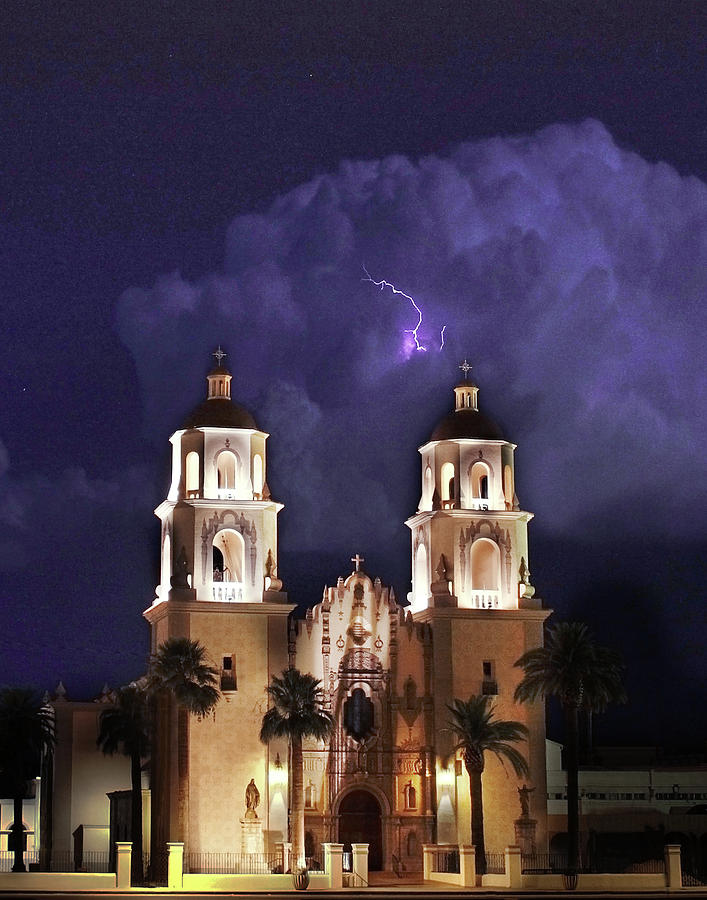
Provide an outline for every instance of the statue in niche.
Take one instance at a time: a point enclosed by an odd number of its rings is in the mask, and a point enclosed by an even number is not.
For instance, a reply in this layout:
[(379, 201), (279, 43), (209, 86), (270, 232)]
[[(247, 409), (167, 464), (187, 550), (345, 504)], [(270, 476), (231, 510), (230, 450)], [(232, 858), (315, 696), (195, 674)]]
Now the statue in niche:
[(517, 788), (521, 807), (521, 818), (529, 818), (530, 814), (530, 794), (536, 789), (530, 788), (524, 783), (522, 787)]
[(252, 778), (246, 788), (245, 795), (246, 808), (245, 819), (257, 819), (258, 817), (256, 810), (260, 802), (260, 794), (255, 782)]
[(174, 563), (174, 573), (171, 577), (170, 582), (172, 588), (180, 589), (189, 588), (188, 575), (188, 563), (185, 546), (183, 545)]
[(533, 598), (535, 591), (535, 589), (530, 582), (530, 571), (525, 561), (524, 557), (521, 557), (519, 569), (519, 575), (520, 581), (524, 586), (522, 592), (522, 596), (528, 598)]
[(408, 781), (405, 786), (403, 791), (404, 797), (405, 809), (409, 810), (416, 809), (416, 791), (411, 781)]

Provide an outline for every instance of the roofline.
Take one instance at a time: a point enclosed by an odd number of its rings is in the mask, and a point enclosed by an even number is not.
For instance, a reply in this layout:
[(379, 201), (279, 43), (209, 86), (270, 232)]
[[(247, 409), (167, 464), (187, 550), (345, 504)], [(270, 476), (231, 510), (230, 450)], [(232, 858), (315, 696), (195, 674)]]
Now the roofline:
[(422, 453), (427, 448), (443, 443), (454, 442), (464, 444), (476, 444), (480, 443), (496, 445), (508, 445), (515, 450), (518, 446), (510, 441), (503, 439), (477, 438), (445, 438), (447, 439), (430, 440), (418, 447), (418, 452)]

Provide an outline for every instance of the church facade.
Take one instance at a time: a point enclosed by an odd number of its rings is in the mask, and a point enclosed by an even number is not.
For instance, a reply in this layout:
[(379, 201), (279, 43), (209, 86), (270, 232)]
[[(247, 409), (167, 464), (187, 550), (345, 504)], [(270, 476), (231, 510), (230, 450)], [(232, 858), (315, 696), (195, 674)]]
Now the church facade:
[[(547, 846), (544, 704), (515, 704), (512, 695), (522, 673), (512, 665), (525, 651), (541, 645), (546, 611), (529, 583), (527, 525), (532, 516), (520, 508), (515, 487), (514, 446), (478, 408), (478, 389), (466, 376), (454, 389), (454, 408), (421, 448), (420, 506), (410, 518), (412, 591), (402, 605), (390, 588), (365, 573), (365, 560), (355, 554), (351, 574), (328, 588), (302, 621), (295, 618), (278, 573), (277, 515), (283, 506), (271, 497), (267, 482), (266, 440), (252, 416), (231, 400), (231, 374), (220, 363), (208, 374), (208, 395), (172, 437), (172, 478), (168, 496), (156, 511), (161, 521), (161, 577), (153, 604), (143, 613), (150, 625), (152, 650), (170, 636), (200, 640), (220, 675), (222, 698), (213, 717), (183, 721), (174, 707), (161, 709), (151, 782), (153, 849), (170, 840), (184, 840), (188, 852), (269, 850), (288, 837), (288, 754), (286, 742), (263, 745), (258, 739), (270, 678), (290, 665), (321, 679), (325, 706), (336, 720), (333, 735), (326, 745), (314, 742), (304, 745), (305, 829), (308, 855), (317, 858), (325, 841), (368, 841), (370, 869), (421, 869), (423, 843), (470, 843), (470, 781), (447, 729), (448, 702), (483, 693), (492, 696), (498, 718), (519, 720), (528, 727), (528, 742), (520, 748), (529, 761), (533, 791), (532, 830), (518, 831), (520, 781), (488, 754), (484, 779), (484, 816), (487, 848), (498, 849), (523, 840), (542, 850)], [(245, 814), (244, 795), (251, 782), (258, 788), (257, 824)]]

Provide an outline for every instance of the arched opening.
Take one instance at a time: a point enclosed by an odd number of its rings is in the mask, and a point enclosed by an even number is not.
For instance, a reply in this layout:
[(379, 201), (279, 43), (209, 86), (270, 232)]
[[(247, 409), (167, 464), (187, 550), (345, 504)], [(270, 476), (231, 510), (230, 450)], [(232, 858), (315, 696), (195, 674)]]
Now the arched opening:
[(406, 855), (409, 857), (416, 857), (419, 853), (419, 842), (415, 831), (410, 831), (407, 837), (406, 846)]
[(493, 541), (486, 539), (479, 539), (474, 542), (471, 549), (471, 572), (473, 605), (479, 608), (493, 608), (498, 606), (500, 591), (500, 556), (498, 547)]
[(171, 578), (171, 539), (169, 533), (165, 533), (162, 550), (160, 583), (161, 595), (165, 599), (170, 588)]
[(510, 465), (505, 465), (503, 472), (503, 484), (505, 504), (507, 509), (512, 509), (514, 491), (512, 470)]
[(427, 465), (424, 472), (423, 483), (423, 494), (421, 506), (422, 510), (428, 511), (432, 509), (433, 481), (433, 476), (431, 466)]
[(243, 583), (245, 545), (241, 534), (231, 529), (223, 529), (216, 534), (213, 543), (213, 581)]
[(344, 704), (344, 727), (347, 733), (357, 741), (362, 741), (374, 729), (374, 711), (372, 702), (361, 688), (355, 688)]
[(427, 603), (429, 596), (429, 581), (427, 559), (427, 553), (425, 545), (421, 543), (418, 545), (415, 556), (414, 583), (414, 593), (416, 606), (419, 608)]
[(186, 457), (186, 494), (187, 498), (199, 498), (199, 479), (200, 473), (199, 454), (195, 451), (190, 451)]
[(380, 804), (373, 794), (366, 790), (360, 789), (350, 792), (342, 801), (339, 808), (339, 842), (344, 844), (344, 852), (352, 852), (351, 843), (369, 843), (369, 871), (380, 871), (383, 866), (381, 810)]
[(263, 460), (261, 455), (256, 453), (253, 458), (253, 488), (254, 498), (258, 499), (262, 499), (263, 486), (264, 482), (263, 475)]
[(472, 502), (472, 508), (479, 509), (489, 509), (489, 501), (491, 486), (491, 475), (490, 470), (487, 464), (477, 460), (472, 466), (470, 472), (470, 478)]
[(219, 455), (217, 461), (217, 483), (219, 491), (232, 492), (235, 490), (238, 465), (236, 455), (231, 451), (222, 451)]
[(441, 498), (443, 508), (451, 508), (454, 506), (455, 492), (455, 469), (453, 463), (447, 462), (442, 465), (440, 474), (441, 480)]

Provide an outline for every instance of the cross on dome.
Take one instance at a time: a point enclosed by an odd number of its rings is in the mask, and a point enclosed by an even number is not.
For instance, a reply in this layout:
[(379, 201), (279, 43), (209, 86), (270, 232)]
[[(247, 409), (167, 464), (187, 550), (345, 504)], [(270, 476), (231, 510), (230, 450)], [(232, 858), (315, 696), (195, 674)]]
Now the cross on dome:
[(222, 360), (228, 355), (221, 349), (220, 344), (215, 352), (211, 353), (217, 361), (217, 365), (221, 366)]
[(472, 366), (467, 362), (466, 357), (462, 364), (458, 367), (464, 374), (464, 379), (468, 381), (468, 372), (471, 370)]
[(354, 557), (351, 558), (351, 561), (355, 563), (355, 570), (356, 572), (360, 571), (360, 564), (366, 560), (357, 553)]

